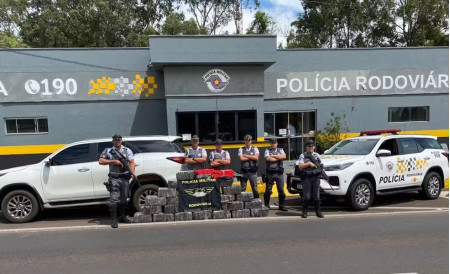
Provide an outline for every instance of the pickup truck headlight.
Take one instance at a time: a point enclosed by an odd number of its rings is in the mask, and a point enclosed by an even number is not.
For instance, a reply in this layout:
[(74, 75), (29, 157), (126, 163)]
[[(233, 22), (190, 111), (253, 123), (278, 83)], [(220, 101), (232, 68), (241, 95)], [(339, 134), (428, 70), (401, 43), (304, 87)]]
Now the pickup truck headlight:
[(350, 162), (348, 163), (337, 165), (325, 166), (324, 169), (326, 171), (335, 171), (342, 170), (354, 164), (354, 162)]

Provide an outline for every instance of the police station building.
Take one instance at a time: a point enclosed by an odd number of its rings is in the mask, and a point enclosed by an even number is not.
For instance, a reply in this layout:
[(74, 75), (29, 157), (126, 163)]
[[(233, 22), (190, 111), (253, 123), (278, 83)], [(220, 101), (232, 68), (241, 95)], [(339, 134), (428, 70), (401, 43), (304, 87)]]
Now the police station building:
[(243, 136), (251, 133), (256, 147), (269, 147), (264, 138), (276, 137), (290, 159), (295, 159), (304, 149), (304, 143), (319, 130), (323, 130), (333, 114), (342, 116), (352, 136), (364, 130), (398, 128), (408, 133), (438, 135), (440, 143), (448, 144), (449, 130), (449, 47), (416, 48), (317, 49), (276, 50), (276, 36), (247, 36), (150, 36), (150, 48), (0, 49), (0, 168), (36, 162), (65, 144), (85, 139), (108, 137), (118, 132), (124, 136), (137, 135), (170, 135), (199, 134), (200, 145), (209, 150), (214, 148), (213, 141), (217, 138), (223, 139), (225, 149), (230, 152), (234, 169), (238, 170), (237, 149), (243, 145)]

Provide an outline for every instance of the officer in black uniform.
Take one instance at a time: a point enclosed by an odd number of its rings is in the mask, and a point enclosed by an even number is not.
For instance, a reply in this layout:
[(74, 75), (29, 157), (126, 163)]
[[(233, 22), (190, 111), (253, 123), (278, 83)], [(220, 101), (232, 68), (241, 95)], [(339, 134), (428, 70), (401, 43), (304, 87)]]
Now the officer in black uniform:
[(271, 145), (270, 149), (265, 149), (266, 171), (266, 187), (264, 195), (264, 202), (266, 207), (270, 208), (269, 204), (270, 202), (270, 197), (272, 193), (272, 189), (275, 181), (279, 196), (279, 210), (284, 211), (288, 211), (285, 206), (285, 200), (286, 196), (284, 190), (284, 174), (283, 161), (287, 158), (283, 148), (278, 148), (278, 143), (276, 138), (270, 140)]
[(302, 218), (307, 218), (308, 207), (312, 197), (316, 214), (317, 217), (321, 218), (325, 217), (321, 211), (320, 202), (320, 171), (313, 162), (312, 158), (315, 158), (318, 163), (322, 165), (320, 159), (319, 154), (315, 152), (315, 145), (314, 141), (310, 140), (306, 142), (307, 151), (300, 155), (299, 159), (298, 164), (299, 169), (305, 171), (306, 175), (302, 180), (303, 194)]
[[(109, 208), (112, 222), (110, 227), (118, 228), (118, 216), (120, 222), (127, 223), (133, 222), (127, 218), (126, 215), (127, 202), (129, 187), (129, 181), (132, 176), (135, 177), (134, 173), (135, 167), (133, 153), (130, 149), (122, 145), (122, 136), (116, 133), (113, 137), (113, 148), (107, 148), (100, 154), (99, 165), (109, 165), (108, 184), (109, 185), (108, 190), (110, 193), (110, 203)], [(129, 162), (129, 166), (132, 174), (126, 171), (119, 159), (122, 158)]]

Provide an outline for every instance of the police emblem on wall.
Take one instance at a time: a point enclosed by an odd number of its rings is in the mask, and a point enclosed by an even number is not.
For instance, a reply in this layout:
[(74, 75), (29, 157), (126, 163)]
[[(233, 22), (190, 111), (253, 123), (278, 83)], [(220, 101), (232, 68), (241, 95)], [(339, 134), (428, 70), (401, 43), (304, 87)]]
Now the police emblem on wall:
[(223, 70), (217, 69), (212, 69), (203, 75), (204, 82), (205, 82), (208, 88), (211, 92), (220, 92), (224, 90), (228, 84), (230, 79), (229, 75), (225, 72)]

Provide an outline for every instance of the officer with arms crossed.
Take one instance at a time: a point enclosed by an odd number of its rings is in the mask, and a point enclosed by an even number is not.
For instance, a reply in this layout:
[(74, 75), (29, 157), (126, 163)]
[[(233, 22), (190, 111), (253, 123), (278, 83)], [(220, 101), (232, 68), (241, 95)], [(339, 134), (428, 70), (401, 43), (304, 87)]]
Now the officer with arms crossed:
[(259, 194), (257, 190), (257, 173), (258, 167), (259, 151), (257, 147), (251, 146), (252, 140), (252, 136), (248, 134), (244, 136), (245, 146), (240, 148), (238, 152), (238, 156), (241, 162), (241, 170), (243, 177), (241, 177), (241, 183), (242, 191), (246, 191), (247, 182), (249, 179), (254, 198), (259, 198)]
[(306, 173), (306, 176), (302, 180), (303, 195), (302, 218), (307, 218), (308, 207), (311, 199), (312, 198), (314, 205), (316, 216), (322, 219), (324, 216), (321, 211), (320, 202), (320, 175), (321, 173), (314, 163), (312, 159), (316, 159), (317, 163), (322, 164), (318, 153), (315, 152), (315, 145), (314, 141), (310, 140), (306, 142), (307, 151), (300, 155), (298, 162), (298, 167)]
[[(126, 211), (129, 186), (129, 181), (132, 176), (135, 178), (134, 172), (135, 168), (133, 153), (130, 149), (122, 145), (122, 136), (116, 133), (113, 137), (113, 148), (107, 148), (100, 154), (99, 165), (109, 165), (108, 181), (109, 185), (108, 191), (110, 192), (110, 203), (109, 208), (112, 222), (110, 227), (118, 228), (118, 216), (120, 222), (127, 223), (133, 222), (126, 217)], [(121, 158), (128, 162), (132, 174), (129, 173), (123, 166), (120, 160)]]
[(210, 158), (209, 156), (211, 168), (212, 167), (216, 170), (223, 170), (227, 169), (230, 164), (230, 154), (226, 151), (222, 149), (222, 147), (223, 143), (221, 139), (217, 139), (215, 142), (216, 149), (215, 150), (210, 152)]
[(270, 197), (272, 193), (272, 189), (275, 181), (279, 196), (279, 210), (284, 211), (288, 211), (285, 206), (285, 200), (286, 196), (284, 190), (284, 179), (283, 172), (284, 174), (283, 161), (287, 158), (283, 148), (277, 148), (278, 143), (276, 138), (270, 140), (271, 145), (270, 149), (266, 149), (264, 154), (266, 162), (266, 187), (264, 195), (264, 202), (266, 207), (270, 208), (269, 204), (270, 202)]
[(205, 163), (207, 159), (207, 155), (206, 150), (199, 146), (199, 138), (197, 135), (193, 135), (191, 141), (192, 146), (186, 150), (186, 155), (185, 162), (187, 165), (187, 169), (190, 170), (204, 169), (205, 167)]

